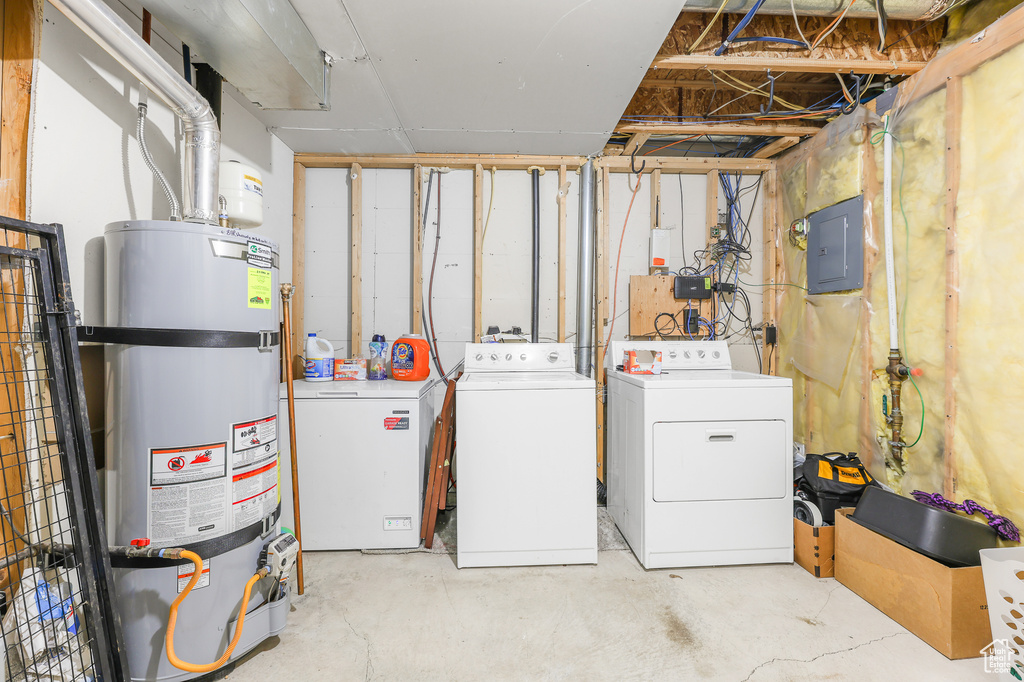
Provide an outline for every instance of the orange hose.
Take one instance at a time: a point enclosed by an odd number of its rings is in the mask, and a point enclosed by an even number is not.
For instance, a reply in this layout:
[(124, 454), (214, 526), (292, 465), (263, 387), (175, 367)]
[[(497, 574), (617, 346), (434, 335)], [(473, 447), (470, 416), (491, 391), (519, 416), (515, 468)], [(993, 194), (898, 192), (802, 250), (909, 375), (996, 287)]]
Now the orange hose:
[(249, 579), (245, 587), (234, 635), (224, 654), (215, 662), (203, 665), (192, 664), (181, 660), (174, 653), (173, 638), (177, 615), (177, 609), (193, 588), (200, 578), (203, 568), (203, 559), (192, 551), (185, 550), (180, 553), (182, 558), (191, 560), (195, 567), (192, 577), (185, 588), (170, 605), (168, 627), (166, 638), (166, 655), (172, 665), (184, 671), (196, 673), (204, 673), (213, 671), (224, 665), (228, 660), (239, 642), (243, 628), (248, 604), (252, 588), (256, 582), (267, 574), (267, 569), (261, 569)]

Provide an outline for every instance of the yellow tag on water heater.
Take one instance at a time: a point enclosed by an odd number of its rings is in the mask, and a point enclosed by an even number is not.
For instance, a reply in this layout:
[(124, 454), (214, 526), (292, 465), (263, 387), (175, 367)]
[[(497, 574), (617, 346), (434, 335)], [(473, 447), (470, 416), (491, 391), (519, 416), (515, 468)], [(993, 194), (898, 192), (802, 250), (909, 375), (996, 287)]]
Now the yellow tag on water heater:
[(272, 282), (272, 271), (268, 269), (250, 267), (248, 270), (248, 308), (271, 309)]

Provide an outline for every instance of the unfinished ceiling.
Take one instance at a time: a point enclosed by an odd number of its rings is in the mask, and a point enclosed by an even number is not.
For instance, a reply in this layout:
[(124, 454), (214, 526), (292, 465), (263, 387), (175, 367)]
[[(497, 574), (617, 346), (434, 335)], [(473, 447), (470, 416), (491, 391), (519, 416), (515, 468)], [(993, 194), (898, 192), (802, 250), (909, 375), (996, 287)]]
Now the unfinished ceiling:
[(650, 0), (625, 7), (617, 0), (562, 1), (536, 0), (502, 3), (460, 0), (437, 3), (403, 0), (383, 4), (372, 0), (291, 0), (294, 7), (322, 49), (333, 58), (330, 111), (264, 111), (246, 103), (251, 112), (296, 152), (375, 154), (422, 152), (465, 153), (589, 154), (601, 151), (679, 14), (684, 0)]

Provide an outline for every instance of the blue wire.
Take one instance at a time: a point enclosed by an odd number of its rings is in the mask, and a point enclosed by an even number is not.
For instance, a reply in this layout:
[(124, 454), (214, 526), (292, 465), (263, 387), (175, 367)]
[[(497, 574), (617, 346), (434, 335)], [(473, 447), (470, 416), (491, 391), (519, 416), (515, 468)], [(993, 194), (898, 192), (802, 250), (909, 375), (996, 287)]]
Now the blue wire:
[(737, 36), (749, 23), (760, 7), (764, 4), (765, 0), (758, 0), (740, 21), (727, 38), (717, 49), (714, 54), (716, 56), (721, 56), (728, 48), (730, 44)]
[(796, 40), (786, 38), (772, 37), (742, 37), (740, 38), (736, 38), (731, 42), (735, 43), (746, 42), (770, 42), (793, 45), (803, 48), (807, 47), (806, 43)]

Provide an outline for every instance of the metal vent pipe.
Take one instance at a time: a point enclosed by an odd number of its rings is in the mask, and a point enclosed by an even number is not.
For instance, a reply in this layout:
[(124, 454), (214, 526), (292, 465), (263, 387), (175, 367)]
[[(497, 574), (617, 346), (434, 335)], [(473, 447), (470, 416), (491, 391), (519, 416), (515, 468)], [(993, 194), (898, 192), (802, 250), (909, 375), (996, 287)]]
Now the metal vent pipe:
[(592, 160), (588, 160), (580, 169), (579, 245), (576, 320), (576, 372), (591, 377), (591, 369), (593, 345), (593, 307), (596, 223), (595, 176)]
[[(844, 0), (793, 0), (793, 8), (788, 0), (765, 0), (757, 14), (791, 15), (794, 7), (798, 16), (834, 16), (842, 12), (848, 2)], [(949, 10), (956, 0), (885, 0), (884, 7), (889, 19), (914, 20), (928, 20), (938, 16)], [(874, 0), (855, 0), (846, 17), (874, 18), (877, 14)], [(686, 0), (682, 11), (691, 12), (716, 12), (721, 5), (721, 0)], [(746, 13), (758, 0), (730, 0), (723, 11), (729, 13)]]
[(185, 143), (183, 189), (184, 220), (217, 225), (218, 175), (219, 171), (220, 133), (214, 113), (208, 102), (148, 45), (135, 31), (100, 0), (51, 0), (52, 4), (154, 93), (167, 103), (184, 123)]

